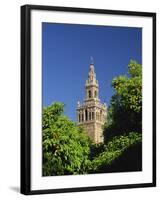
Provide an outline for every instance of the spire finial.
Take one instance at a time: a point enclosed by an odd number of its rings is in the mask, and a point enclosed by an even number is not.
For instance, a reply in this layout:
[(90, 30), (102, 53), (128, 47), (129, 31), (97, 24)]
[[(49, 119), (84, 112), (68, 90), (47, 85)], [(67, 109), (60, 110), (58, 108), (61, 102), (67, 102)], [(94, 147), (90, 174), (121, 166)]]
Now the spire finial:
[(89, 64), (94, 64), (94, 60), (92, 56), (90, 57), (90, 61), (91, 63)]

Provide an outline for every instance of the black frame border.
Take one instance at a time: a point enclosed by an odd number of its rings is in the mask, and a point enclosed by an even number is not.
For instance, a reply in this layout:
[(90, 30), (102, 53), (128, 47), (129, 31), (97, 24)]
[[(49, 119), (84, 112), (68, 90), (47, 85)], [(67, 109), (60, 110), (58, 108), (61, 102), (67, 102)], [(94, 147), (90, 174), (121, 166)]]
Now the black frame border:
[[(124, 189), (133, 188), (156, 187), (156, 13), (147, 12), (127, 11), (115, 10), (93, 9), (88, 8), (64, 7), (51, 6), (37, 5), (25, 5), (21, 7), (21, 145), (20, 143), (21, 153), (20, 157), (21, 159), (21, 169), (20, 192), (26, 195), (41, 194), (58, 193), (75, 192), (103, 190), (114, 189)], [(153, 147), (152, 151), (153, 159), (153, 164), (152, 162), (153, 170), (152, 183), (133, 184), (106, 186), (83, 187), (71, 188), (52, 189), (46, 190), (31, 190), (31, 168), (30, 170), (31, 162), (31, 102), (31, 54), (30, 56), (31, 48), (31, 11), (34, 10), (58, 11), (73, 12), (103, 14), (122, 15), (129, 16), (133, 16), (152, 17), (153, 26), (152, 29), (153, 38), (153, 42), (152, 46), (153, 50), (152, 57), (153, 55), (153, 76), (152, 74), (153, 80), (153, 92), (152, 96), (153, 102), (152, 108), (153, 108), (153, 141)]]

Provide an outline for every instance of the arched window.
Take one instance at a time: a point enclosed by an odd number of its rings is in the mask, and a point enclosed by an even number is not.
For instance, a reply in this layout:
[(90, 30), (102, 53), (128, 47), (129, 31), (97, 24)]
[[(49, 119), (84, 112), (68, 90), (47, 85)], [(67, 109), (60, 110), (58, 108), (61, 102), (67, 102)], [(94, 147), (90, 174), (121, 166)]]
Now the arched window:
[(94, 97), (97, 98), (97, 91), (94, 92)]
[(81, 115), (82, 119), (82, 123), (84, 120), (83, 114), (81, 114)]
[(91, 98), (91, 91), (89, 89), (88, 93), (88, 97)]
[(81, 118), (79, 113), (79, 122), (81, 122)]
[(85, 111), (85, 120), (88, 121), (88, 117), (87, 108)]
[(102, 110), (100, 110), (100, 121), (102, 121)]
[(89, 112), (89, 120), (91, 120), (91, 112)]
[(94, 112), (92, 112), (92, 120), (94, 120)]

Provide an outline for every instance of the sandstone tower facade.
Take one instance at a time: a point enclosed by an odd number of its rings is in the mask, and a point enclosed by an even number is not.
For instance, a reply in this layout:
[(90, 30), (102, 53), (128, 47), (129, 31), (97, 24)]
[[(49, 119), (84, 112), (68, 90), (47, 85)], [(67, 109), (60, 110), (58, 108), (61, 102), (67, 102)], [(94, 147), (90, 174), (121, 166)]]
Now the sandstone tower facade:
[(89, 73), (88, 78), (85, 85), (86, 94), (84, 102), (81, 105), (78, 101), (77, 110), (77, 119), (78, 125), (84, 128), (89, 135), (89, 136), (94, 143), (103, 143), (104, 140), (103, 135), (103, 125), (104, 125), (107, 114), (107, 109), (106, 104), (101, 103), (100, 99), (99, 98), (99, 85), (97, 79), (96, 81), (96, 76), (93, 60), (90, 65)]

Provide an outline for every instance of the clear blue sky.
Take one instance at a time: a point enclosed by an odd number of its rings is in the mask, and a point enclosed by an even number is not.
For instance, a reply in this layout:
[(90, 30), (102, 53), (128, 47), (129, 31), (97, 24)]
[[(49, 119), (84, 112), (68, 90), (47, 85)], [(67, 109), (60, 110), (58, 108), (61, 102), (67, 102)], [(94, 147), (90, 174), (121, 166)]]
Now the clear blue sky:
[(91, 55), (94, 59), (95, 69), (100, 88), (100, 99), (108, 105), (113, 94), (113, 89), (111, 86), (111, 81), (115, 76), (122, 75), (127, 73), (127, 66), (131, 58), (134, 59), (141, 63), (142, 63), (142, 28), (120, 27), (85, 25), (57, 24), (51, 23), (43, 23), (42, 28), (42, 52), (43, 74), (43, 106), (47, 106), (56, 101), (65, 103), (65, 114), (73, 120), (76, 120), (76, 111), (77, 101), (83, 102), (85, 95), (85, 82), (88, 76), (90, 60)]

